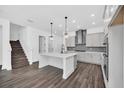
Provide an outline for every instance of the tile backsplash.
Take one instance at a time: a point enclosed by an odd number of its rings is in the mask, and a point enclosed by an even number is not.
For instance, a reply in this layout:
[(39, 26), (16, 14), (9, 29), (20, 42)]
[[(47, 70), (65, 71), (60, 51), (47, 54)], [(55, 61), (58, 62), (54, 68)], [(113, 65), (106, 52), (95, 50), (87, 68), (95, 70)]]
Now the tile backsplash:
[[(87, 47), (83, 50), (77, 49), (74, 47), (67, 47), (67, 50), (70, 51), (74, 51), (87, 52), (85, 51), (92, 52), (105, 52), (106, 50), (106, 48), (104, 47), (99, 46), (101, 47), (96, 47), (92, 46), (94, 47), (91, 46), (89, 47)], [(80, 47), (79, 46), (79, 48), (80, 48)]]

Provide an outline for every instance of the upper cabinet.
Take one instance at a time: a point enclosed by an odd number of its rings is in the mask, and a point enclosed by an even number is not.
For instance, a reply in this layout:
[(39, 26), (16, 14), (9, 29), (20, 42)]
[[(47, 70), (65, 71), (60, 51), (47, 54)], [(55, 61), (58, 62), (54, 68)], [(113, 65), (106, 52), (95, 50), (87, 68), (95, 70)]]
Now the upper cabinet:
[(75, 44), (78, 45), (86, 45), (86, 30), (80, 30), (76, 31)]
[(86, 30), (79, 29), (81, 30), (76, 31), (75, 42), (75, 48), (76, 50), (85, 51), (86, 49)]

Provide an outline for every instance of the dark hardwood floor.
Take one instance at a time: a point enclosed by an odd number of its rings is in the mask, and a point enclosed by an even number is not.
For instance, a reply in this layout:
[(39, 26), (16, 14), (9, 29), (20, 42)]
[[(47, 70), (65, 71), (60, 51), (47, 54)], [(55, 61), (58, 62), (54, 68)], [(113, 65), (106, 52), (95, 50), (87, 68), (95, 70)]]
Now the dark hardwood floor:
[(8, 88), (103, 88), (105, 87), (102, 74), (101, 69), (99, 65), (88, 64), (84, 63), (78, 63), (77, 68), (73, 74), (66, 80), (62, 79), (62, 70), (51, 66), (47, 66), (43, 68), (38, 69), (35, 63), (35, 67), (33, 66), (29, 66), (17, 69), (11, 70), (13, 71), (0, 71), (0, 87), (3, 88), (7, 87)]
[(0, 65), (0, 71), (2, 69), (2, 65)]

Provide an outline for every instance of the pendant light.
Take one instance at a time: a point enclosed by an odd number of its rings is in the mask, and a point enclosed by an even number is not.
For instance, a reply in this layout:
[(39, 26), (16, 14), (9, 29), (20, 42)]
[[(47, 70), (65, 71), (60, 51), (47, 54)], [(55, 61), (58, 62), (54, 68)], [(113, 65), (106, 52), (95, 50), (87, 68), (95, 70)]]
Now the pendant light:
[(68, 38), (67, 27), (67, 18), (69, 17), (65, 17), (65, 33), (64, 34), (65, 38)]
[(50, 40), (53, 40), (52, 29), (53, 22), (52, 24), (52, 22), (50, 23), (51, 27), (51, 33)]

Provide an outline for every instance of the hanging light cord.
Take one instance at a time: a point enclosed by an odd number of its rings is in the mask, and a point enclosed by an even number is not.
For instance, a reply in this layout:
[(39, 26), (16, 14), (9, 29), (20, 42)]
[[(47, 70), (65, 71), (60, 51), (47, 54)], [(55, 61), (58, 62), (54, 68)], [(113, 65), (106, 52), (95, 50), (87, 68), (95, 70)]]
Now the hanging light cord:
[(51, 21), (50, 25), (51, 23), (51, 38), (52, 36), (52, 27), (53, 23)]
[(67, 17), (65, 17), (65, 34), (67, 34)]

